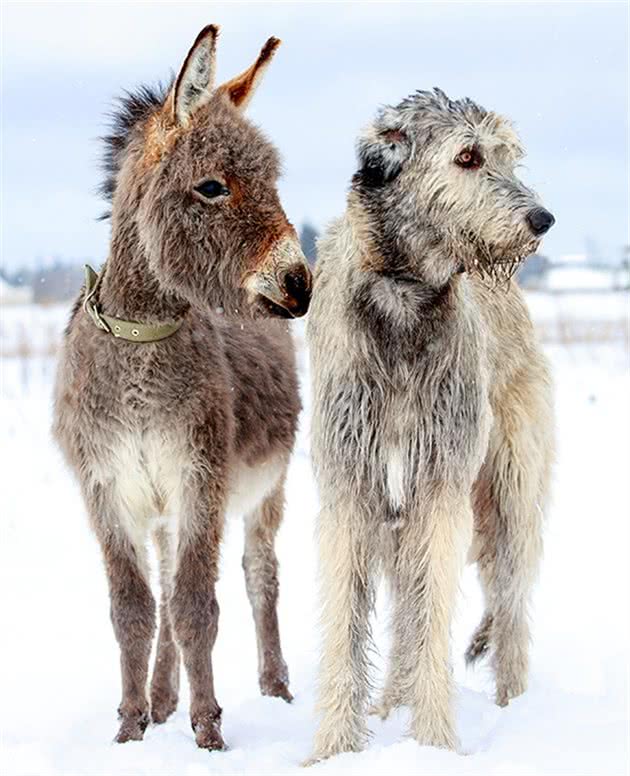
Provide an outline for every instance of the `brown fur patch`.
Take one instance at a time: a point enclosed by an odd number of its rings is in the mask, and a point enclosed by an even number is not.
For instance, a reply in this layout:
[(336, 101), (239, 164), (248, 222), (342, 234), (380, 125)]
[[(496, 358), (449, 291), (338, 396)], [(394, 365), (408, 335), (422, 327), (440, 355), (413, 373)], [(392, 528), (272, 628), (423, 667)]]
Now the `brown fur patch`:
[(178, 138), (183, 134), (184, 130), (173, 124), (170, 117), (172, 112), (172, 96), (169, 96), (165, 109), (151, 117), (148, 121), (145, 133), (145, 143), (142, 158), (142, 167), (147, 168), (158, 163), (173, 147)]
[(264, 71), (269, 64), (281, 42), (279, 38), (271, 37), (264, 45), (257, 59), (253, 65), (242, 73), (221, 86), (220, 90), (225, 92), (233, 104), (237, 107), (241, 108), (248, 102), (254, 90)]

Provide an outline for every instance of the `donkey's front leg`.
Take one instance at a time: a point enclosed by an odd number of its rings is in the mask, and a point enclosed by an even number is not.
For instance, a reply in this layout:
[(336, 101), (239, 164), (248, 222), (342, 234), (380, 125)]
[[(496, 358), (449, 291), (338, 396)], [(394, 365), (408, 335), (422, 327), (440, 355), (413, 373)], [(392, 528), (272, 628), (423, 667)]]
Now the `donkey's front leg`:
[(173, 626), (187, 672), (191, 694), (190, 709), (191, 723), (199, 747), (211, 750), (220, 750), (225, 748), (221, 732), (221, 710), (215, 698), (211, 655), (218, 629), (219, 606), (215, 594), (215, 585), (218, 575), (218, 565), (223, 525), (223, 497), (217, 485), (205, 475), (198, 474), (187, 484), (183, 506), (179, 542), (170, 608)]
[(95, 523), (104, 558), (109, 585), (112, 623), (119, 646), (122, 682), (122, 698), (119, 708), (120, 727), (115, 740), (120, 743), (142, 739), (149, 720), (149, 709), (146, 689), (150, 654), (155, 628), (155, 603), (147, 581), (146, 568), (146, 559), (141, 556), (145, 549), (141, 546), (134, 547), (126, 535), (111, 531), (99, 510)]
[(407, 659), (401, 678), (406, 686), (402, 687), (402, 695), (412, 708), (411, 734), (420, 744), (452, 749), (457, 748), (452, 701), (452, 672), (450, 662), (450, 628), (458, 583), (472, 529), (472, 515), (468, 498), (440, 489), (424, 507), (415, 519), (411, 518), (401, 529), (400, 543), (396, 567), (398, 582), (395, 629)]

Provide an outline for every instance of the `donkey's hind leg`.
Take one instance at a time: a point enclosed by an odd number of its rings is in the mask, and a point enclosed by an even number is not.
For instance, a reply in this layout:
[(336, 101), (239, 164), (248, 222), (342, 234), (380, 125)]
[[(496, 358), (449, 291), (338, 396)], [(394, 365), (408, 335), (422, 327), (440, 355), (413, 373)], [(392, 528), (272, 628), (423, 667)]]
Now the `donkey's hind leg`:
[(159, 562), (161, 594), (159, 634), (150, 688), (151, 710), (151, 720), (157, 724), (165, 722), (176, 709), (178, 700), (180, 672), (180, 655), (174, 636), (169, 607), (174, 571), (174, 537), (166, 527), (161, 526), (152, 534)]
[(251, 604), (257, 637), (259, 682), (262, 695), (280, 697), (289, 703), (293, 699), (288, 687), (288, 670), (282, 654), (277, 613), (278, 591), (278, 563), (274, 548), (275, 536), (282, 519), (284, 502), (284, 480), (257, 509), (247, 516), (245, 523), (245, 543), (243, 563), (247, 592)]

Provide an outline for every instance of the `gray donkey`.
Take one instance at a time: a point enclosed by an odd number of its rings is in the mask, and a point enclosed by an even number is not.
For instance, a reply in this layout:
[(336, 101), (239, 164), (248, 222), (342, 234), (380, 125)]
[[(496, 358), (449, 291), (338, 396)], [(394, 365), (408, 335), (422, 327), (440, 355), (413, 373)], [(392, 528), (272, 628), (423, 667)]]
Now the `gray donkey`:
[(234, 512), (246, 515), (244, 570), (257, 633), (261, 692), (291, 700), (287, 670), (281, 651), (276, 610), (278, 587), (274, 537), (282, 517), (284, 480), (300, 407), (292, 342), (285, 322), (255, 318), (289, 318), (306, 313), (310, 297), (310, 275), (295, 234), (279, 202), (276, 185), (280, 165), (274, 147), (241, 115), (280, 41), (271, 37), (250, 69), (218, 88), (213, 88), (217, 26), (208, 26), (198, 35), (173, 86), (165, 91), (142, 88), (124, 99), (107, 142), (108, 177), (102, 190), (112, 198), (109, 259), (98, 278), (91, 272), (65, 333), (56, 385), (54, 434), (80, 483), (89, 517), (101, 547), (109, 584), (113, 627), (120, 647), (122, 682), (118, 742), (141, 739), (149, 720), (148, 669), (157, 610), (149, 585), (146, 545), (151, 534), (159, 556), (161, 583), (160, 630), (150, 689), (150, 717), (161, 723), (177, 708), (180, 652), (190, 681), (192, 726), (200, 748), (222, 749), (221, 710), (215, 698), (211, 658), (220, 611), (214, 594), (225, 514)]
[(405, 703), (411, 710), (411, 733), (419, 743), (449, 748), (458, 746), (453, 723), (449, 631), (459, 576), (467, 550), (478, 563), (487, 609), (466, 656), (471, 662), (492, 650), (498, 704), (503, 705), (526, 689), (528, 664), (528, 600), (540, 560), (542, 515), (547, 499), (553, 447), (551, 386), (547, 364), (538, 346), (522, 296), (509, 277), (524, 257), (533, 252), (555, 219), (513, 172), (523, 150), (507, 121), (468, 100), (453, 101), (437, 90), (417, 93), (394, 108), (384, 108), (358, 142), (359, 171), (354, 176), (345, 214), (321, 241), (308, 329), (314, 386), (313, 453), (321, 499), (319, 538), (324, 636), (319, 688), (321, 723), (315, 739), (314, 760), (364, 746), (369, 682), (369, 617), (379, 568), (389, 580), (393, 601), (392, 644), (387, 681), (375, 710), (385, 717), (392, 708)]

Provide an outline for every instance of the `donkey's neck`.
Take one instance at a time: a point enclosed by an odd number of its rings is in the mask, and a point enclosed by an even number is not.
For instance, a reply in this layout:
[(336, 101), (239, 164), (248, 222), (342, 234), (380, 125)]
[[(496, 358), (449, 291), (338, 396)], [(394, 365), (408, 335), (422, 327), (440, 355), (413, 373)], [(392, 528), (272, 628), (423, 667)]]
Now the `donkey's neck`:
[(164, 290), (150, 269), (145, 255), (134, 236), (127, 239), (112, 235), (109, 257), (104, 267), (97, 300), (104, 314), (124, 319), (150, 323), (167, 322), (179, 319), (189, 310), (189, 304), (172, 293)]

